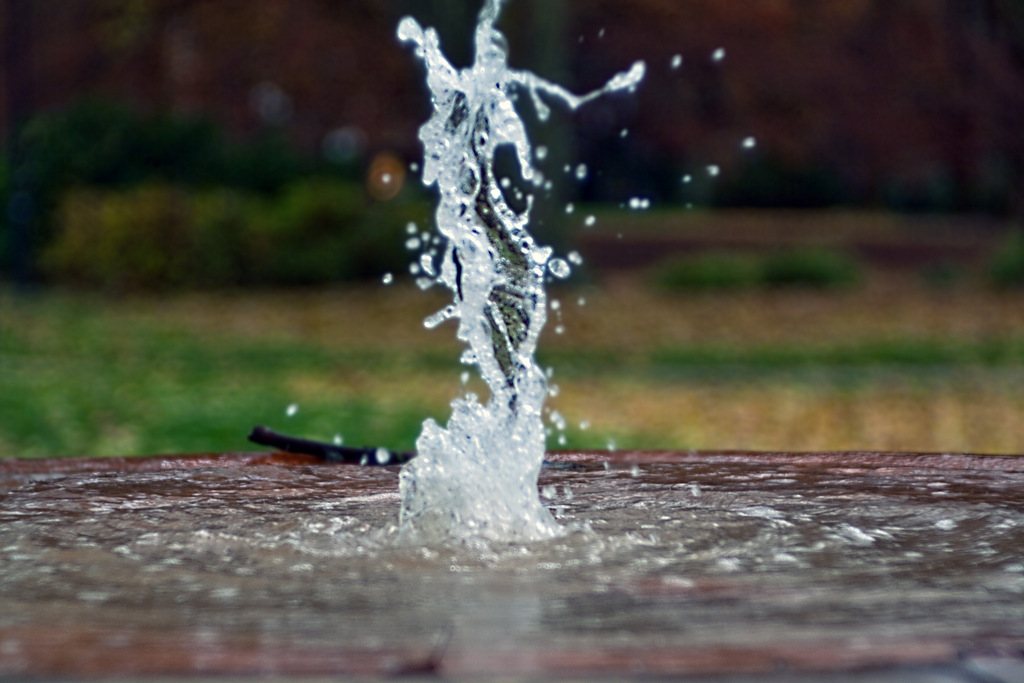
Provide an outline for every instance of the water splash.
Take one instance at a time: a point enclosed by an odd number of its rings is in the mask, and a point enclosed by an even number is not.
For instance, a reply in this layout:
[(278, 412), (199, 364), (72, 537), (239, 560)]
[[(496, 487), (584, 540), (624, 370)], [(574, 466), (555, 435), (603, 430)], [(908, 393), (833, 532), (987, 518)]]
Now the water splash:
[(534, 360), (535, 345), (546, 319), (545, 274), (567, 275), (568, 263), (552, 257), (552, 249), (537, 245), (527, 229), (533, 196), (527, 196), (523, 212), (516, 212), (506, 201), (492, 164), (497, 148), (508, 145), (513, 148), (523, 180), (541, 188), (546, 181), (534, 166), (526, 129), (513, 104), (516, 90), (528, 94), (541, 121), (551, 114), (542, 94), (575, 108), (608, 92), (635, 89), (646, 69), (641, 61), (613, 77), (603, 88), (579, 96), (532, 73), (508, 68), (505, 37), (495, 28), (503, 0), (485, 0), (475, 32), (475, 61), (462, 71), (453, 67), (442, 52), (437, 33), (406, 16), (398, 26), (397, 37), (415, 45), (415, 53), (425, 64), (434, 113), (418, 132), (425, 149), (422, 182), (439, 187), (436, 227), (448, 242), (435, 280), (453, 290), (454, 302), (425, 321), (429, 328), (451, 318), (459, 319), (458, 338), (469, 344), (462, 361), (477, 367), (491, 394), (484, 405), (472, 393), (454, 401), (447, 429), (428, 418), (417, 442), (418, 457), (403, 469), (400, 480), (402, 533), (429, 538), (544, 539), (558, 534), (560, 528), (538, 497), (537, 480), (546, 445), (541, 406), (548, 391), (544, 373)]

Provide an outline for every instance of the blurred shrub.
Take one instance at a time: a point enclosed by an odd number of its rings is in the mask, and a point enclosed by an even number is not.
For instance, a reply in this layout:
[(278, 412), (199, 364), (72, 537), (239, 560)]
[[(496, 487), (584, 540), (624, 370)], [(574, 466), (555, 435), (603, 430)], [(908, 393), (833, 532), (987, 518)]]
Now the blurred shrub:
[(988, 270), (989, 278), (993, 285), (1001, 288), (1020, 287), (1024, 286), (1024, 234), (1020, 231), (1014, 231), (1001, 248), (996, 253), (990, 262)]
[(652, 279), (655, 284), (668, 290), (722, 290), (755, 287), (794, 287), (829, 288), (853, 284), (861, 280), (862, 266), (856, 259), (840, 251), (821, 249), (788, 249), (765, 255), (713, 252), (675, 257), (653, 267)]
[(849, 204), (853, 200), (848, 185), (834, 169), (824, 164), (802, 166), (789, 163), (773, 155), (757, 156), (743, 165), (740, 172), (735, 178), (723, 180), (714, 187), (714, 204), (721, 207), (792, 208), (821, 208)]
[(821, 288), (841, 287), (854, 284), (860, 280), (862, 275), (862, 266), (855, 258), (846, 253), (832, 249), (816, 248), (780, 250), (765, 258), (762, 268), (762, 282), (769, 286), (791, 286)]
[[(238, 145), (228, 142), (220, 127), (207, 118), (173, 116), (166, 113), (143, 113), (128, 106), (100, 100), (83, 100), (65, 109), (41, 113), (26, 123), (15, 142), (19, 151), (17, 172), (23, 186), (32, 193), (35, 215), (32, 232), (34, 253), (45, 250), (59, 224), (68, 222), (57, 218), (58, 205), (72, 188), (83, 187), (119, 189), (163, 184), (186, 188), (229, 187), (241, 192), (271, 195), (304, 177), (329, 174), (339, 178), (355, 177), (358, 170), (298, 154), (281, 136), (267, 136)], [(7, 183), (0, 177), (0, 202), (6, 205)], [(158, 200), (152, 196), (137, 202), (155, 207)]]
[(685, 255), (673, 258), (659, 264), (653, 268), (653, 282), (663, 288), (673, 290), (718, 290), (744, 288), (758, 284), (761, 278), (761, 265), (756, 257), (728, 252), (707, 252), (709, 253)]
[(218, 126), (207, 118), (174, 116), (164, 113), (143, 113), (127, 106), (98, 100), (84, 100), (64, 109), (38, 115), (23, 128), (21, 142), (30, 153), (37, 187), (56, 189), (85, 185), (95, 187), (125, 187), (156, 181), (191, 187), (229, 186), (264, 193), (274, 192), (298, 177), (318, 170), (313, 161), (302, 158), (280, 138), (266, 137), (243, 144), (229, 144)]
[(57, 282), (116, 290), (155, 290), (252, 285), (312, 285), (369, 277), (402, 267), (409, 256), (401, 247), (404, 227), (409, 221), (424, 221), (429, 209), (423, 202), (409, 200), (370, 205), (359, 186), (342, 180), (319, 178), (291, 183), (276, 196), (266, 197), (238, 190), (222, 189), (196, 191), (165, 184), (149, 184), (122, 191), (79, 189), (65, 194), (57, 213), (57, 235), (43, 255), (43, 268)]

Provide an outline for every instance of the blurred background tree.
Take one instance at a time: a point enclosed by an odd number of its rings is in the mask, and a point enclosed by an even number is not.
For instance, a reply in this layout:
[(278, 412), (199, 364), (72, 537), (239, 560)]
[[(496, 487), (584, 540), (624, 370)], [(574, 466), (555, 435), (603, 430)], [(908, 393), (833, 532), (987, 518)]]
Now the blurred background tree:
[[(739, 12), (712, 0), (667, 3), (654, 0), (524, 0), (508, 3), (503, 21), (515, 64), (584, 91), (641, 57), (651, 66), (637, 97), (610, 97), (535, 129), (535, 140), (549, 150), (544, 170), (557, 179), (568, 164), (600, 169), (578, 183), (559, 183), (536, 211), (548, 239), (564, 244), (570, 220), (561, 209), (567, 202), (622, 203), (641, 196), (660, 206), (791, 208), (853, 207), (915, 213), (955, 213), (1021, 220), (1024, 212), (1024, 13), (1021, 0), (820, 0), (751, 0)], [(29, 279), (48, 243), (59, 234), (57, 206), (73, 187), (123, 188), (153, 181), (196, 187), (220, 186), (266, 194), (310, 176), (328, 176), (364, 187), (367, 203), (421, 201), (406, 168), (419, 154), (416, 130), (429, 111), (417, 65), (393, 36), (397, 20), (406, 11), (438, 29), (455, 63), (468, 64), (476, 2), (393, 0), (64, 0), (58, 9), (21, 0), (0, 3), (5, 40), (2, 132), (5, 138), (3, 277)], [(741, 147), (748, 136), (757, 140), (752, 150)]]

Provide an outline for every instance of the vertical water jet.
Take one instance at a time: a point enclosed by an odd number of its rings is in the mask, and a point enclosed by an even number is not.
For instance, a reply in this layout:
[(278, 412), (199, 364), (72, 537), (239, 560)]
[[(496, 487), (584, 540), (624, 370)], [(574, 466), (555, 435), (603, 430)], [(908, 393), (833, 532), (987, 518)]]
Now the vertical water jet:
[(497, 149), (508, 145), (513, 150), (522, 180), (537, 187), (544, 178), (532, 165), (530, 142), (513, 100), (517, 91), (528, 94), (541, 122), (550, 115), (542, 94), (575, 108), (607, 92), (634, 89), (645, 73), (642, 61), (612, 78), (604, 87), (581, 96), (531, 73), (508, 68), (506, 40), (496, 26), (503, 0), (485, 0), (475, 32), (473, 63), (462, 71), (453, 67), (441, 50), (437, 32), (406, 16), (398, 26), (398, 38), (411, 43), (425, 66), (434, 113), (418, 132), (424, 147), (423, 183), (438, 186), (437, 229), (448, 241), (436, 280), (454, 292), (453, 303), (424, 322), (430, 328), (450, 318), (459, 319), (457, 337), (468, 344), (462, 362), (476, 366), (491, 392), (485, 404), (472, 394), (453, 400), (451, 417), (446, 429), (428, 418), (417, 442), (418, 456), (402, 470), (400, 481), (402, 533), (428, 539), (459, 537), (533, 541), (558, 534), (560, 528), (538, 498), (537, 479), (546, 446), (541, 412), (547, 391), (545, 376), (533, 357), (546, 316), (545, 272), (567, 275), (568, 263), (552, 257), (552, 249), (537, 245), (527, 229), (533, 199), (527, 196), (523, 210), (517, 212), (507, 202), (493, 164)]

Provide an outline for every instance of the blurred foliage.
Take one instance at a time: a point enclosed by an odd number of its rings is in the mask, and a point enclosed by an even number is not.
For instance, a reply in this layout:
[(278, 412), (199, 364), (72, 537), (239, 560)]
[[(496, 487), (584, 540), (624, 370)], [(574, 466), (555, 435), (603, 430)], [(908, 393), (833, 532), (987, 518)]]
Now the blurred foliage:
[(996, 286), (1002, 288), (1017, 288), (1024, 287), (1024, 233), (1018, 230), (1010, 235), (1006, 242), (994, 256), (989, 266), (989, 275), (992, 283)]
[(761, 276), (764, 284), (775, 287), (786, 286), (828, 288), (853, 285), (862, 279), (862, 266), (858, 260), (843, 251), (822, 248), (797, 249), (781, 250), (774, 252), (764, 260)]
[(60, 190), (72, 186), (125, 187), (156, 180), (193, 187), (223, 185), (261, 192), (273, 192), (299, 176), (322, 170), (316, 161), (299, 156), (282, 138), (271, 135), (244, 144), (231, 144), (218, 126), (207, 118), (174, 116), (163, 112), (147, 114), (126, 105), (87, 98), (67, 108), (38, 115), (25, 125), (20, 142), (29, 152), (34, 185), (44, 191), (59, 194)]
[(843, 251), (820, 248), (794, 248), (779, 250), (764, 254), (725, 252), (710, 252), (684, 255), (667, 260), (653, 267), (651, 275), (654, 283), (664, 289), (688, 291), (697, 290), (723, 290), (756, 287), (788, 287), (833, 288), (855, 284), (863, 278), (863, 266), (858, 260)]
[(654, 283), (662, 288), (672, 290), (718, 290), (735, 289), (757, 285), (761, 279), (761, 264), (757, 258), (749, 255), (727, 252), (709, 252), (702, 254), (681, 256), (670, 259), (654, 267), (652, 274)]
[[(257, 284), (280, 285), (315, 284), (373, 276), (405, 265), (398, 246), (405, 223), (427, 218), (423, 198), (410, 188), (387, 204), (377, 204), (363, 195), (360, 169), (300, 155), (280, 137), (268, 136), (243, 144), (230, 143), (219, 128), (207, 119), (175, 117), (164, 113), (146, 114), (124, 105), (88, 99), (64, 110), (39, 115), (26, 124), (19, 139), (23, 183), (32, 188), (35, 200), (34, 249), (44, 274), (59, 282), (118, 290), (232, 286)], [(5, 163), (0, 188), (6, 196), (8, 171)]]
[(370, 277), (404, 267), (406, 257), (398, 247), (406, 223), (426, 220), (429, 209), (424, 202), (412, 200), (373, 204), (358, 185), (341, 179), (311, 178), (293, 182), (271, 196), (224, 188), (197, 190), (161, 183), (151, 183), (125, 190), (76, 189), (65, 194), (57, 213), (57, 233), (41, 259), (46, 272), (54, 281), (115, 291), (164, 290), (255, 285), (312, 285)]

